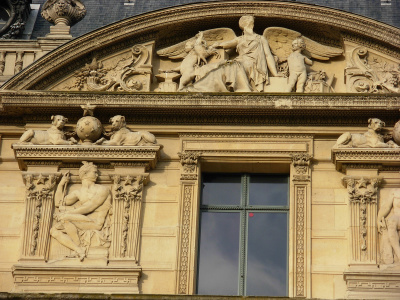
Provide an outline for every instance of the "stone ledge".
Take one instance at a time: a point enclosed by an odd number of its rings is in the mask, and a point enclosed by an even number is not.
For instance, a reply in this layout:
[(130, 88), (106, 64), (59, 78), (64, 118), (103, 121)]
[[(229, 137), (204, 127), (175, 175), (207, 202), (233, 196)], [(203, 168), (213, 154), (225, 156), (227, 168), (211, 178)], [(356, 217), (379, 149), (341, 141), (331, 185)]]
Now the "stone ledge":
[(380, 168), (384, 166), (396, 166), (400, 165), (400, 148), (333, 148), (331, 151), (331, 157), (332, 163), (334, 163), (337, 171), (343, 171), (344, 165), (356, 164), (363, 168)]
[(91, 145), (90, 146), (76, 145), (59, 146), (55, 145), (29, 145), (13, 144), (12, 147), (21, 170), (26, 170), (27, 166), (27, 161), (42, 161), (48, 165), (50, 161), (56, 164), (75, 162), (80, 162), (86, 160), (98, 163), (123, 162), (131, 162), (144, 163), (148, 164), (149, 168), (154, 168), (159, 158), (159, 152), (162, 147), (161, 145), (149, 146), (113, 146)]

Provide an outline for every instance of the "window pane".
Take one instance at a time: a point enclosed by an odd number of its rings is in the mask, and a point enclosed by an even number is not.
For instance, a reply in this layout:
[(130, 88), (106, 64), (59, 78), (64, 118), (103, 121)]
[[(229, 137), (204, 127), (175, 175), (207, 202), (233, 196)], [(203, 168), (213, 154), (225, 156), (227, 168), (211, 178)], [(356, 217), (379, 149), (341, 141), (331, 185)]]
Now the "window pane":
[(203, 205), (240, 205), (241, 193), (241, 175), (235, 174), (203, 174), (202, 204)]
[(287, 229), (287, 213), (277, 213), (271, 212), (267, 213), (255, 212), (248, 212), (248, 236), (247, 259), (247, 274), (246, 295), (262, 296), (287, 296), (287, 262), (288, 258), (287, 249), (288, 240)]
[(219, 295), (238, 295), (239, 249), (240, 217), (240, 213), (210, 212), (201, 212), (201, 218), (200, 241), (199, 253), (197, 294)]
[(266, 205), (277, 206), (279, 205), (284, 206), (288, 205), (288, 175), (275, 174), (273, 175), (251, 175), (250, 179), (249, 196), (249, 205)]

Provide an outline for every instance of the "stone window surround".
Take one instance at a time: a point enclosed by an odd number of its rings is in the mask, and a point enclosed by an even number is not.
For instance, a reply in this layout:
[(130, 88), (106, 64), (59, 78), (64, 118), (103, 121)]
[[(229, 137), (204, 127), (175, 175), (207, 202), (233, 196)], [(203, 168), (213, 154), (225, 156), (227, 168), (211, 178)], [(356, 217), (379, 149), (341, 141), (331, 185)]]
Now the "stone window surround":
[[(228, 172), (240, 170), (244, 171), (268, 173), (275, 173), (279, 170), (290, 174), (289, 220), (288, 275), (288, 293), (289, 297), (311, 297), (311, 253), (310, 249), (311, 239), (310, 233), (311, 215), (311, 180), (309, 164), (312, 154), (309, 149), (312, 149), (312, 136), (306, 137), (299, 135), (287, 135), (273, 138), (269, 140), (264, 138), (251, 142), (255, 145), (252, 151), (245, 150), (248, 137), (241, 141), (237, 139), (229, 139), (229, 134), (215, 138), (197, 139), (200, 135), (183, 135), (182, 147), (183, 151), (180, 154), (182, 167), (180, 201), (180, 225), (178, 239), (179, 247), (177, 267), (177, 294), (195, 294), (196, 288), (197, 261), (200, 203), (200, 175), (203, 170), (216, 172), (222, 168)], [(299, 149), (290, 152), (284, 144), (298, 142)], [(228, 151), (233, 145), (239, 145), (242, 141), (245, 145), (240, 149)], [(302, 163), (300, 157), (306, 158), (306, 164)]]

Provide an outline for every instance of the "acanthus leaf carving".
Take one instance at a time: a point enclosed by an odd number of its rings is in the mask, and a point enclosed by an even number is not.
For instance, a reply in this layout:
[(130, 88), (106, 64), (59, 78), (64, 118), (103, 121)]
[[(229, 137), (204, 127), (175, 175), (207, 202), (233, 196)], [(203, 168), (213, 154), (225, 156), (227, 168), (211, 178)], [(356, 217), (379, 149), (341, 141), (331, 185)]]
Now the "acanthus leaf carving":
[(83, 19), (86, 13), (85, 5), (79, 0), (48, 0), (44, 3), (41, 14), (44, 19), (53, 24), (63, 24), (67, 26), (72, 26), (78, 22)]
[(308, 170), (312, 159), (312, 155), (305, 153), (296, 153), (291, 155), (292, 158), (292, 162), (297, 174), (303, 175), (308, 173)]
[(183, 167), (184, 174), (185, 173), (193, 173), (196, 171), (197, 167), (198, 160), (201, 155), (201, 152), (195, 152), (185, 151), (183, 152), (179, 152), (178, 155), (180, 158), (180, 162)]

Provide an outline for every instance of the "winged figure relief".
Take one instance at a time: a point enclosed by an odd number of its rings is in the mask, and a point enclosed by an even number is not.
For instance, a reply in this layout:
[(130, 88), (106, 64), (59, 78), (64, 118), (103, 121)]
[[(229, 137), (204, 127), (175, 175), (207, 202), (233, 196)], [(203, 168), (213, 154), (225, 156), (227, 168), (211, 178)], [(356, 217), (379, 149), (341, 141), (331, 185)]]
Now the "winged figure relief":
[(218, 42), (230, 40), (236, 37), (235, 33), (230, 28), (218, 28), (199, 32), (196, 36), (172, 46), (157, 51), (158, 56), (167, 57), (172, 60), (183, 60), (179, 67), (169, 71), (179, 72), (181, 75), (179, 86), (179, 90), (183, 90), (183, 88), (194, 81), (199, 79), (213, 69), (218, 67), (219, 64), (208, 64), (207, 58), (213, 55), (218, 56), (218, 53), (213, 45)]
[[(239, 26), (243, 31), (243, 35), (237, 36), (230, 28), (219, 28), (201, 32), (192, 38), (175, 45), (157, 51), (157, 55), (173, 59), (183, 59), (179, 67), (171, 71), (180, 72), (181, 76), (179, 88), (180, 91), (215, 92), (263, 92), (270, 83), (269, 76), (280, 77), (286, 77), (278, 65), (288, 64), (288, 82), (287, 92), (291, 92), (296, 85), (296, 92), (303, 92), (307, 77), (306, 64), (312, 65), (312, 59), (326, 60), (343, 54), (343, 50), (333, 47), (323, 45), (303, 36), (298, 32), (289, 29), (277, 27), (266, 28), (262, 36), (253, 32), (254, 22), (254, 16), (242, 16), (239, 21)], [(211, 63), (206, 59), (213, 55), (217, 55), (217, 48), (231, 50), (229, 59), (220, 59), (216, 62)]]

